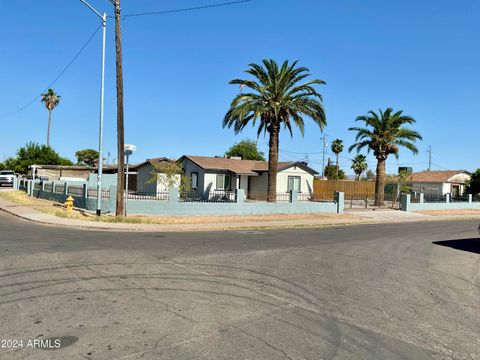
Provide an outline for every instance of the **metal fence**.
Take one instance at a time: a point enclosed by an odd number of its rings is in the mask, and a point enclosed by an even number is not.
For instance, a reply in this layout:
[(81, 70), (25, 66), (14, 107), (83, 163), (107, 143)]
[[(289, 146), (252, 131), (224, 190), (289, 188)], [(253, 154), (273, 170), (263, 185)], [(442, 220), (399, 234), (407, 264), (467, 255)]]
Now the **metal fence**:
[(424, 203), (446, 203), (446, 196), (436, 195), (424, 195)]
[(169, 200), (169, 191), (147, 192), (139, 192), (130, 190), (127, 195), (128, 199), (143, 200)]
[(298, 193), (297, 196), (297, 201), (304, 202), (308, 201), (312, 201), (313, 197), (313, 195), (309, 193)]
[(216, 190), (208, 192), (203, 192), (199, 190), (192, 190), (180, 194), (180, 201), (187, 202), (215, 202), (219, 203), (232, 202), (236, 202), (236, 196), (235, 191)]
[(451, 202), (467, 202), (469, 201), (469, 197), (467, 193), (466, 195), (456, 196), (452, 196), (451, 198)]
[[(93, 188), (88, 188), (87, 191), (87, 196), (93, 198), (97, 198), (97, 189)], [(109, 199), (110, 197), (110, 189), (102, 189), (101, 192), (101, 198), (105, 198)]]
[(59, 194), (63, 194), (65, 190), (65, 185), (56, 184), (58, 185), (55, 186), (55, 193)]
[[(246, 197), (245, 201), (250, 202), (266, 202), (268, 197), (268, 193), (264, 192), (248, 192), (247, 194), (246, 192)], [(282, 192), (276, 194), (276, 202), (290, 202), (291, 200), (291, 194), (288, 192)], [(305, 199), (305, 195), (308, 195), (309, 198), (311, 196), (307, 194), (302, 195), (300, 192), (297, 196), (297, 200), (300, 201), (308, 201), (306, 200)]]
[(83, 197), (83, 187), (73, 186), (68, 186), (68, 195), (77, 196), (81, 197), (82, 195)]

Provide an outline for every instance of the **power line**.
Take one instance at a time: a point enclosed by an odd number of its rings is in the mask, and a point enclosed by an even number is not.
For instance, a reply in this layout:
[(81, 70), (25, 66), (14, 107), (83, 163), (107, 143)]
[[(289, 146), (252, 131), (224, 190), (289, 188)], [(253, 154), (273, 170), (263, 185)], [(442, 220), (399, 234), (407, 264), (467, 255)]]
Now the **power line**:
[[(54, 79), (42, 92), (46, 91), (53, 86), (70, 67), (76, 60), (92, 40), (96, 34), (103, 25), (100, 24), (85, 43), (70, 61), (60, 72)], [(13, 115), (22, 111), (29, 107), (41, 97), (41, 95), (37, 95), (37, 96), (27, 103), (18, 109), (12, 112), (0, 114), (3, 116), (8, 116)]]
[(157, 15), (189, 11), (206, 9), (220, 7), (228, 6), (238, 4), (250, 2), (253, 0), (240, 0), (236, 1), (224, 2), (215, 4), (184, 8), (169, 10), (149, 12), (136, 13), (128, 14), (123, 15), (124, 18), (131, 17), (147, 16), (152, 15)]

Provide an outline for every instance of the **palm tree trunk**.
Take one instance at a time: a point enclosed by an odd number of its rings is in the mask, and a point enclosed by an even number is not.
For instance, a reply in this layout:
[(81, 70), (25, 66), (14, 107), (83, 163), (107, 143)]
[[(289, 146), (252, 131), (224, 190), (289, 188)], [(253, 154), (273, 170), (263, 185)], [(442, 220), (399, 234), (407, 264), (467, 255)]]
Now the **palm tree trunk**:
[(278, 165), (278, 158), (279, 136), (279, 129), (278, 125), (271, 125), (269, 130), (270, 134), (269, 143), (269, 149), (268, 172), (267, 202), (276, 202), (276, 181)]
[(339, 154), (336, 154), (336, 176), (338, 181), (338, 176), (339, 170), (338, 166), (339, 158)]
[(377, 206), (383, 206), (384, 204), (384, 194), (385, 180), (386, 176), (385, 167), (386, 159), (382, 157), (378, 157), (377, 160), (376, 182), (375, 185), (375, 201), (374, 205)]
[(48, 124), (47, 135), (47, 139), (46, 143), (49, 148), (50, 145), (50, 137), (51, 121), (51, 110), (49, 110)]

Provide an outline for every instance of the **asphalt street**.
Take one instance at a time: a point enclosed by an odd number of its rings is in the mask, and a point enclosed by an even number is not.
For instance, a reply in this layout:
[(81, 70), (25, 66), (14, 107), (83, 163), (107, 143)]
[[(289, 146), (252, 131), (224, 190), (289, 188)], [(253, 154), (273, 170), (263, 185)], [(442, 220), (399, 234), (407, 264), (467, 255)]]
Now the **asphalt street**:
[[(188, 360), (241, 359), (249, 360), (292, 359), (480, 359), (480, 245), (476, 221), (424, 222), (306, 229), (196, 233), (130, 233), (82, 231), (30, 223), (0, 212), (0, 359), (54, 360), (59, 359), (142, 359)], [(62, 346), (46, 346), (57, 339)], [(35, 346), (34, 339), (43, 340), (42, 346)]]

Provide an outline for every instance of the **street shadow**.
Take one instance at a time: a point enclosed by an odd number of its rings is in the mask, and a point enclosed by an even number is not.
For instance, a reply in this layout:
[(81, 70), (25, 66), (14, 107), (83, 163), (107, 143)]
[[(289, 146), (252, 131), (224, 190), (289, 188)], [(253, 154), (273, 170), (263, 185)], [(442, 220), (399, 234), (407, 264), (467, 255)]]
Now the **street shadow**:
[(459, 250), (471, 252), (475, 253), (480, 254), (480, 238), (472, 238), (468, 239), (447, 240), (443, 241), (434, 241), (433, 244), (437, 245), (444, 246)]

